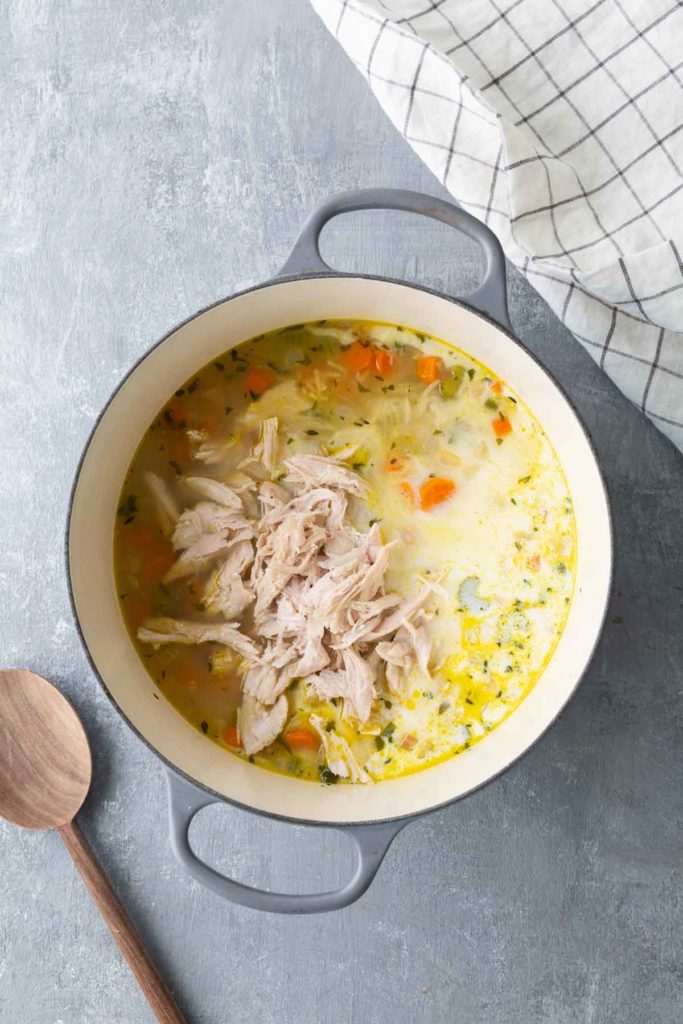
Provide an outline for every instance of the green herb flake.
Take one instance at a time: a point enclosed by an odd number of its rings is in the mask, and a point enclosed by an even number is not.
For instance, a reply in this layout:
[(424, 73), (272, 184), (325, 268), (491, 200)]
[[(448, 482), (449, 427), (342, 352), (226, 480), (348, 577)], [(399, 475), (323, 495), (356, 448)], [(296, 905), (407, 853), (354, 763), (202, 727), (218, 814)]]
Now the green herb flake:
[(122, 504), (118, 507), (118, 515), (122, 516), (127, 522), (134, 516), (137, 511), (137, 497), (131, 493), (126, 498)]

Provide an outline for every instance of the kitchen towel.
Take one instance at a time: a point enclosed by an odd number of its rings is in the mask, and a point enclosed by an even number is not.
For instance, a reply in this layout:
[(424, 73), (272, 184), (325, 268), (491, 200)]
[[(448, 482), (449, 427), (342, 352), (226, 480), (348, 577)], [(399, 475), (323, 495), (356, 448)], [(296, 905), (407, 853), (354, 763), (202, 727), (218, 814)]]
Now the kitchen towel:
[(683, 450), (683, 88), (683, 5), (670, 0), (311, 0), (316, 11), (365, 77), (393, 123), (459, 203), (494, 229), (512, 263), (523, 273), (617, 385)]

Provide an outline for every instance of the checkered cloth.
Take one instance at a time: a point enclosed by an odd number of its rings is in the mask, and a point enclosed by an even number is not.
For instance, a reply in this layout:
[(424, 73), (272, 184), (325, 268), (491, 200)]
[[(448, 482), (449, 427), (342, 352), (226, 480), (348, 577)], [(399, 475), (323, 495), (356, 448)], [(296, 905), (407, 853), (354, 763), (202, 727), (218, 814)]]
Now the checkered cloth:
[(311, 0), (315, 9), (365, 77), (394, 124), (463, 207), (493, 227), (507, 254), (611, 378), (679, 447), (683, 448), (683, 87), (683, 5), (670, 0)]

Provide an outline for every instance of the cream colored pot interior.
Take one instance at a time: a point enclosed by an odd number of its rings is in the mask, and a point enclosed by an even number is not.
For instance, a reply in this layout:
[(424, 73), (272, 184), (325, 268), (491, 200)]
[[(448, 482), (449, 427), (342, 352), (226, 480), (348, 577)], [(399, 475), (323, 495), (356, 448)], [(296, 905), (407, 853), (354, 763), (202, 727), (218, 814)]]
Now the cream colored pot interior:
[[(179, 328), (141, 362), (111, 401), (91, 439), (76, 486), (70, 526), (69, 566), (76, 611), (83, 637), (104, 684), (123, 714), (158, 753), (193, 779), (228, 798), (261, 811), (302, 819), (334, 822), (371, 821), (423, 811), (469, 792), (508, 766), (544, 732), (570, 696), (588, 662), (603, 619), (611, 575), (611, 540), (607, 500), (593, 453), (573, 411), (543, 370), (502, 332), (466, 309), (410, 286), (359, 278), (323, 278), (273, 284), (225, 301)], [(375, 785), (324, 787), (275, 774), (244, 762), (201, 736), (164, 700), (137, 658), (119, 612), (113, 575), (112, 536), (120, 487), (135, 449), (156, 412), (193, 372), (228, 348), (255, 335), (292, 323), (334, 317), (368, 318), (406, 325), (455, 343), (488, 366), (519, 394), (543, 425), (564, 467), (575, 508), (578, 537), (577, 584), (565, 632), (543, 677), (514, 713), (482, 742), (453, 759), (417, 774)]]

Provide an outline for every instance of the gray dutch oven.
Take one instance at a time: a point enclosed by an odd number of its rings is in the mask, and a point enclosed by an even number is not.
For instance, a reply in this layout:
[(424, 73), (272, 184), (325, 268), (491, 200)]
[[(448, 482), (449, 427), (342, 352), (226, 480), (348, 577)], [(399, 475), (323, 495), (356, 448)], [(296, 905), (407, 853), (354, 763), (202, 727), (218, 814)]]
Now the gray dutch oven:
[[(541, 737), (573, 694), (589, 662), (603, 624), (611, 583), (612, 541), (608, 501), (594, 451), (572, 406), (552, 378), (512, 335), (507, 311), (504, 256), (493, 232), (464, 211), (438, 199), (409, 191), (377, 189), (340, 194), (326, 201), (307, 221), (287, 263), (273, 280), (220, 301), (190, 318), (161, 339), (128, 374), (105, 408), (88, 441), (74, 484), (68, 530), (68, 569), (74, 613), (93, 667), (118, 712), (165, 763), (169, 791), (171, 839), (176, 855), (192, 876), (217, 894), (242, 905), (281, 913), (313, 913), (341, 908), (355, 901), (369, 886), (395, 836), (411, 819), (464, 797), (505, 771)], [(137, 657), (119, 612), (114, 578), (112, 540), (118, 497), (128, 467), (140, 439), (159, 408), (188, 377), (228, 348), (277, 327), (326, 318), (357, 318), (397, 323), (455, 342), (507, 382), (535, 414), (545, 430), (563, 466), (574, 505), (577, 530), (577, 580), (567, 624), (547, 670), (520, 706), (484, 741), (459, 756), (416, 774), (374, 785), (325, 787), (272, 773), (237, 758), (206, 739), (163, 699)], [(196, 856), (187, 840), (190, 823), (198, 810), (218, 800), (296, 824), (335, 827), (353, 836), (358, 851), (355, 875), (340, 890), (316, 894), (279, 894), (248, 887), (215, 871)], [(415, 285), (373, 276), (333, 272), (320, 257), (317, 239), (328, 220), (344, 212), (380, 208), (415, 212), (458, 228), (481, 245), (487, 263), (483, 281), (473, 293), (456, 300)]]

